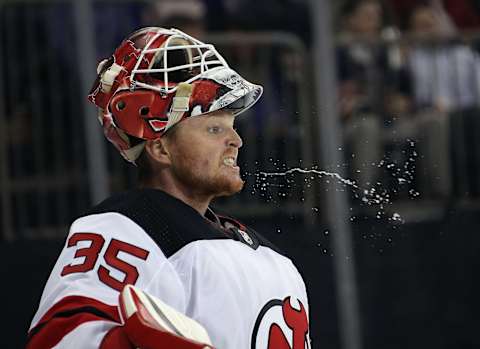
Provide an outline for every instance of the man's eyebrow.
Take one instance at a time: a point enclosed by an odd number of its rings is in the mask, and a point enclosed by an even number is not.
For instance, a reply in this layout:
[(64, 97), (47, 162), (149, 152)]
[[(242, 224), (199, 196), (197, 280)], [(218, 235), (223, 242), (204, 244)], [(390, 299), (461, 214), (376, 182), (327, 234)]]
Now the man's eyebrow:
[(227, 115), (223, 114), (219, 115), (218, 114), (216, 115), (205, 115), (202, 117), (204, 117), (208, 119), (219, 119), (223, 120), (230, 121), (230, 119), (236, 120), (234, 119), (236, 118), (232, 115)]

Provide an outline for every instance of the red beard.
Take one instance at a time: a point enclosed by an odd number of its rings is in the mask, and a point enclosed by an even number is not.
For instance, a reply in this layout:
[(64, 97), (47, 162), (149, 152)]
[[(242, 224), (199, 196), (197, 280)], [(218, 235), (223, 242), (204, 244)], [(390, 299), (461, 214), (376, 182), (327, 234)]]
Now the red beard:
[(241, 191), (244, 185), (244, 182), (239, 175), (235, 174), (227, 168), (219, 167), (215, 174), (206, 173), (196, 168), (195, 161), (187, 157), (178, 160), (172, 168), (172, 170), (177, 179), (185, 186), (199, 195), (211, 196), (215, 197), (228, 196), (232, 195)]

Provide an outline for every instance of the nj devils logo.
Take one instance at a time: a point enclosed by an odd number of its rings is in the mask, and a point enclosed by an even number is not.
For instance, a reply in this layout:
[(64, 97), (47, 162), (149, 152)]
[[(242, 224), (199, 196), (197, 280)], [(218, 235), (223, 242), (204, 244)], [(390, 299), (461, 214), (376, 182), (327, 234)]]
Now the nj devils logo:
[(298, 301), (293, 305), (289, 296), (282, 301), (277, 299), (269, 301), (262, 309), (258, 315), (252, 335), (251, 348), (254, 349), (310, 349), (310, 343), (308, 334), (309, 328), (307, 313), (302, 303)]

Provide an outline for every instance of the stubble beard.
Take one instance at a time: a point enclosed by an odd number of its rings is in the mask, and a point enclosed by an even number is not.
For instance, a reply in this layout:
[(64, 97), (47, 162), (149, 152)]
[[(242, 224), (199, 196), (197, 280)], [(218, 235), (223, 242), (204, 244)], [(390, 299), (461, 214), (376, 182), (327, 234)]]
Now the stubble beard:
[(214, 188), (211, 189), (216, 189), (216, 193), (217, 193), (215, 197), (228, 196), (234, 195), (242, 190), (244, 185), (244, 181), (239, 176), (231, 177), (233, 176), (226, 177), (228, 176), (219, 176), (219, 178), (214, 182), (219, 184)]
[(245, 182), (237, 175), (229, 175), (221, 171), (215, 175), (211, 175), (198, 170), (193, 166), (189, 166), (189, 162), (185, 161), (183, 166), (176, 167), (174, 170), (175, 175), (180, 182), (185, 186), (200, 195), (206, 196), (214, 198), (218, 197), (234, 195), (242, 190)]

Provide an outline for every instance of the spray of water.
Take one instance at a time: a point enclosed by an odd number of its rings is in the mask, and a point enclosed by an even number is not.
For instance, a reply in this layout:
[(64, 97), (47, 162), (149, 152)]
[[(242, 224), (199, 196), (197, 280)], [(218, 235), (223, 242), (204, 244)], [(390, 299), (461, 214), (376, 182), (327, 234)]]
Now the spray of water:
[[(330, 172), (322, 170), (296, 167), (280, 172), (265, 172), (263, 171), (256, 174), (257, 179), (257, 183), (261, 183), (260, 186), (261, 190), (266, 190), (267, 187), (277, 186), (278, 187), (285, 187), (285, 185), (269, 183), (268, 177), (285, 177), (292, 174), (297, 173), (311, 175), (316, 175), (320, 177), (329, 177), (335, 180), (339, 183), (350, 188), (354, 193), (354, 197), (361, 200), (362, 203), (371, 206), (378, 205), (379, 210), (375, 216), (379, 219), (385, 215), (385, 206), (391, 203), (389, 193), (378, 193), (375, 188), (364, 189), (357, 185), (356, 182), (350, 179), (344, 178), (335, 172)], [(394, 213), (389, 219), (395, 221), (402, 221), (401, 217), (398, 213)], [(312, 208), (315, 212), (319, 209)], [(286, 194), (280, 194), (280, 196), (286, 196)], [(309, 178), (313, 180), (314, 176)]]
[(278, 176), (285, 176), (296, 172), (306, 174), (316, 174), (322, 176), (328, 176), (333, 178), (346, 185), (348, 185), (356, 189), (360, 188), (354, 183), (354, 181), (347, 179), (342, 178), (338, 173), (333, 172), (329, 172), (321, 170), (311, 169), (304, 169), (297, 167), (298, 168), (293, 168), (283, 172), (259, 172), (259, 176), (260, 175), (267, 177)]
[[(279, 170), (278, 162), (274, 162), (274, 166), (277, 168), (277, 172), (269, 172), (263, 171), (252, 174), (256, 176), (255, 187), (265, 194), (269, 188), (280, 188), (288, 189), (294, 181), (290, 180), (290, 175), (298, 174), (309, 175), (305, 180), (307, 189), (310, 187), (309, 181), (313, 181), (317, 177), (329, 177), (345, 187), (349, 188), (352, 193), (354, 198), (359, 200), (364, 205), (378, 208), (375, 216), (378, 220), (384, 217), (393, 222), (405, 222), (400, 214), (396, 212), (389, 214), (386, 213), (386, 207), (392, 204), (392, 194), (396, 194), (398, 188), (411, 183), (414, 179), (413, 171), (417, 155), (416, 151), (412, 151), (410, 156), (402, 165), (398, 165), (387, 158), (382, 159), (378, 164), (371, 165), (388, 170), (396, 181), (396, 185), (390, 194), (387, 189), (382, 189), (381, 184), (377, 182), (375, 186), (364, 188), (360, 186), (354, 181), (347, 178), (343, 178), (339, 173), (320, 170), (317, 167), (307, 168), (296, 167), (287, 169), (286, 166), (282, 165), (282, 170)], [(409, 189), (409, 195), (413, 198), (420, 195), (413, 189)], [(284, 183), (275, 183), (273, 179), (276, 177), (284, 177)], [(277, 195), (281, 197), (287, 196), (286, 191), (278, 191)], [(408, 140), (408, 144), (412, 149), (415, 145), (413, 141)], [(316, 212), (319, 209), (314, 207), (311, 209)], [(269, 160), (273, 163), (273, 158)], [(356, 217), (351, 217), (352, 221)], [(301, 198), (302, 202), (305, 199)]]

